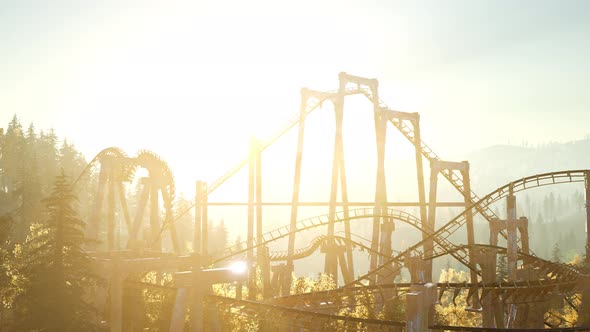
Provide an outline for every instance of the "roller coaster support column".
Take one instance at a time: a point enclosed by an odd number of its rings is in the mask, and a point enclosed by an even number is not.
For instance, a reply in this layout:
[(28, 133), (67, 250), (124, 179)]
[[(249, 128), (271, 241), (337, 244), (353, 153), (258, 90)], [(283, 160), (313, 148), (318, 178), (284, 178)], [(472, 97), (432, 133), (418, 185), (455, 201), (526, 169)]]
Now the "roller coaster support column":
[[(420, 219), (424, 225), (427, 221), (427, 208), (425, 194), (425, 186), (424, 181), (422, 151), (421, 140), (420, 123), (419, 125), (420, 118), (419, 113), (411, 113), (414, 115), (411, 119), (414, 129), (414, 139), (415, 153), (417, 172), (418, 192), (419, 196), (420, 210)], [(427, 236), (425, 233), (422, 233), (423, 239)]]
[[(340, 80), (339, 93), (333, 98), (335, 114), (335, 137), (331, 185), (329, 212), (328, 236), (334, 236), (334, 224), (338, 192), (338, 183), (340, 179), (341, 193), (343, 204), (343, 210), (345, 219), (348, 219), (348, 210), (347, 201), (348, 203), (346, 180), (344, 161), (342, 132), (344, 92), (346, 85), (346, 80), (342, 74), (339, 76)], [(325, 267), (325, 273), (331, 276), (333, 280), (337, 283), (338, 279), (338, 252), (331, 248), (326, 252)], [(350, 239), (350, 227), (347, 220), (345, 222), (345, 229), (346, 237)], [(347, 254), (349, 258), (349, 265), (352, 261), (352, 248), (347, 245)], [(350, 265), (342, 271), (353, 272)], [(350, 275), (342, 277), (345, 279), (353, 279)]]
[[(586, 254), (585, 261), (587, 267), (590, 267), (590, 171), (585, 171), (585, 188), (586, 210)], [(578, 323), (579, 326), (583, 326), (590, 325), (590, 289), (586, 287), (582, 294), (582, 303), (579, 314)]]
[[(484, 298), (484, 314), (483, 319), (484, 327), (492, 327), (503, 328), (505, 327), (504, 320), (504, 305), (494, 293), (493, 293)], [(491, 220), (489, 225), (490, 229), (490, 238), (489, 243), (494, 246), (498, 246), (498, 235), (502, 230), (506, 229), (506, 225), (505, 221), (496, 218)], [(496, 275), (497, 253), (494, 257), (493, 268), (494, 275)], [(493, 315), (493, 321), (489, 323), (489, 315), (487, 318), (486, 315), (487, 311), (491, 311)], [(486, 272), (482, 269), (483, 282), (487, 282)], [(490, 296), (492, 299), (485, 302)], [(487, 325), (491, 323), (496, 325)]]
[[(254, 137), (251, 137), (250, 142), (250, 149), (248, 175), (248, 205), (247, 244), (248, 248), (247, 257), (248, 265), (251, 266), (254, 262), (254, 229), (255, 199), (255, 193), (256, 155), (256, 143)], [(256, 281), (255, 279), (256, 275), (255, 270), (249, 274), (248, 281), (248, 300), (255, 300), (256, 296), (255, 288), (256, 286)]]
[[(495, 310), (497, 306), (497, 302), (501, 303), (493, 291), (483, 294), (482, 292), (482, 324), (484, 328), (503, 327), (503, 312)], [(491, 284), (497, 281), (496, 278), (496, 260), (497, 254), (495, 250), (492, 250), (478, 253), (476, 257), (477, 263), (481, 268), (482, 274), (482, 283)], [(494, 322), (495, 316), (499, 313), (499, 317)], [(477, 294), (473, 295), (477, 297)]]
[(111, 332), (123, 332), (122, 312), (123, 290), (123, 283), (124, 277), (123, 273), (120, 268), (120, 258), (115, 256), (112, 260), (112, 270), (110, 280), (109, 294), (110, 296), (110, 309), (109, 324)]
[(272, 298), (271, 275), (271, 270), (269, 252), (268, 247), (264, 246), (260, 246), (258, 249), (257, 257), (258, 255), (258, 264), (260, 268), (261, 272), (262, 284), (262, 294), (264, 299)]
[[(461, 161), (463, 166), (460, 170), (462, 175), (463, 187), (464, 200), (466, 208), (470, 206), (472, 201), (470, 183), (470, 169), (468, 161)], [(466, 214), (467, 237), (468, 245), (475, 245), (474, 233), (473, 214), (472, 209), (467, 209)], [(470, 270), (470, 277), (471, 281), (474, 285), (474, 291), (477, 295), (478, 290), (477, 289), (478, 276), (476, 271)], [(474, 296), (471, 306), (468, 310), (481, 311), (481, 306), (478, 296)], [(476, 259), (474, 249), (469, 249), (469, 260), (473, 267)]]
[(509, 189), (509, 194), (506, 199), (507, 199), (507, 218), (506, 222), (507, 234), (507, 258), (508, 280), (511, 281), (516, 281), (516, 275), (518, 251), (517, 240), (518, 238), (516, 232), (517, 229), (516, 224), (516, 199), (513, 193), (513, 186), (514, 185), (510, 184)]
[(437, 288), (435, 284), (429, 283), (422, 285), (412, 285), (410, 292), (406, 293), (406, 327), (405, 331), (410, 332), (418, 332), (433, 331), (428, 327), (433, 323), (434, 313), (434, 306), (437, 299)]
[(109, 183), (108, 184), (107, 203), (107, 245), (108, 251), (112, 251), (116, 249), (115, 238), (115, 231), (116, 227), (115, 222), (115, 183), (111, 176)]
[(200, 254), (205, 257), (208, 253), (208, 195), (207, 183), (202, 181), (196, 181), (195, 209), (194, 236), (193, 251)]
[(156, 179), (150, 174), (150, 220), (151, 238), (150, 236), (151, 249), (155, 251), (161, 251), (160, 228), (159, 202), (158, 190), (160, 185)]
[[(256, 233), (257, 243), (261, 243), (263, 239), (262, 212), (262, 179), (261, 156), (260, 143), (255, 141), (255, 161), (256, 171), (255, 173), (256, 179)], [(264, 299), (270, 298), (272, 296), (270, 274), (270, 263), (268, 246), (259, 246), (257, 249), (258, 265), (261, 271), (262, 285), (262, 294)]]
[(209, 234), (208, 219), (208, 187), (206, 182), (202, 182), (202, 189), (204, 194), (202, 199), (201, 212), (201, 222), (202, 226), (201, 235), (201, 244), (202, 246), (201, 251), (201, 255), (206, 258), (208, 254), (208, 238)]
[(590, 171), (585, 171), (585, 195), (586, 205), (585, 203), (586, 211), (586, 245), (585, 243), (586, 255), (585, 260), (587, 265), (590, 266)]
[(293, 188), (291, 209), (290, 230), (288, 244), (288, 258), (286, 266), (288, 277), (282, 280), (283, 284), (277, 288), (282, 289), (286, 289), (289, 293), (291, 284), (291, 277), (294, 267), (292, 256), (294, 253), (296, 230), (297, 215), (298, 209), (299, 196), (301, 173), (302, 158), (304, 138), (304, 134), (307, 102), (309, 97), (307, 88), (303, 88), (301, 91), (301, 100), (299, 120), (297, 148), (295, 162), (295, 170)]
[[(214, 309), (209, 310), (205, 316), (205, 309), (203, 302), (205, 296), (211, 293), (213, 284), (237, 282), (245, 280), (247, 271), (237, 271), (230, 268), (223, 268), (203, 270), (197, 267), (191, 271), (180, 272), (174, 273), (174, 285), (181, 290), (190, 290), (192, 294), (190, 318), (191, 326), (191, 331), (220, 331), (221, 329), (217, 315), (217, 311)], [(186, 292), (177, 292), (175, 307), (173, 310), (170, 332), (182, 331), (184, 327), (184, 315), (179, 314), (185, 312), (187, 301), (186, 296)], [(211, 322), (210, 326), (205, 326), (205, 317)], [(197, 263), (194, 265), (202, 265), (202, 263)]]
[[(428, 219), (426, 223), (423, 223), (423, 238), (427, 237), (428, 232), (433, 232), (435, 227), (436, 213), (436, 200), (437, 194), (438, 174), (440, 171), (440, 162), (436, 161), (431, 161), (430, 165), (431, 171), (430, 179), (429, 194)], [(423, 247), (425, 256), (432, 256), (434, 243), (432, 239), (427, 239), (424, 243)], [(430, 261), (427, 266), (425, 272), (427, 276), (426, 279), (428, 282), (432, 282), (432, 262)]]
[(423, 283), (427, 282), (426, 274), (427, 268), (430, 263), (422, 259), (422, 257), (415, 256), (411, 256), (406, 258), (404, 262), (408, 269), (410, 274), (410, 283)]
[[(378, 258), (379, 246), (380, 236), (379, 236), (381, 217), (378, 215), (387, 210), (386, 201), (385, 176), (384, 167), (385, 140), (386, 118), (382, 113), (378, 91), (378, 80), (355, 76), (343, 72), (339, 73), (340, 87), (340, 93), (342, 93), (349, 82), (358, 86), (365, 86), (369, 88), (373, 107), (375, 122), (377, 150), (378, 159), (377, 166), (377, 175), (375, 201), (375, 209), (376, 213), (373, 222), (373, 228), (371, 248), (373, 252), (370, 259), (370, 270), (375, 270), (377, 267)], [(349, 271), (353, 274), (352, 257), (351, 249), (347, 247), (347, 252), (349, 256)], [(368, 282), (371, 284), (375, 284), (376, 279), (373, 275)]]
[[(395, 229), (395, 225), (393, 221), (384, 221), (381, 225), (381, 253), (388, 255), (383, 257), (383, 255), (379, 257), (379, 265), (383, 265), (391, 255), (392, 252), (391, 241), (392, 234)], [(380, 284), (389, 284), (393, 283), (395, 276), (391, 275), (387, 276), (379, 274), (377, 282)], [(388, 270), (382, 270), (385, 272)]]
[[(377, 94), (377, 82), (376, 80), (372, 88), (374, 109), (375, 107), (374, 118), (376, 135), (377, 157), (377, 174), (376, 181), (375, 204), (376, 216), (374, 219), (373, 229), (372, 248), (375, 252), (380, 252), (390, 256), (391, 253), (391, 232), (388, 236), (380, 237), (380, 221), (383, 220), (383, 223), (393, 223), (387, 217), (387, 204), (385, 169), (384, 165), (385, 155), (387, 119), (380, 110), (379, 101)], [(377, 255), (372, 253), (370, 264), (372, 270), (377, 267)], [(389, 252), (384, 251), (388, 246)], [(376, 242), (381, 239), (381, 244)], [(378, 216), (382, 214), (383, 218)], [(374, 279), (369, 282), (374, 282)]]
[(203, 181), (196, 181), (195, 195), (194, 226), (193, 253), (201, 253), (201, 247), (202, 225), (202, 204), (203, 196), (207, 194), (203, 190)]
[[(252, 248), (254, 243), (254, 229), (256, 229), (256, 243), (262, 243), (262, 183), (261, 160), (261, 152), (259, 142), (253, 137), (251, 137), (250, 148), (249, 173), (248, 182), (248, 247)], [(257, 252), (257, 264), (262, 270), (263, 285), (269, 284), (270, 272), (265, 273), (264, 265), (265, 267), (264, 258), (267, 255), (265, 247), (258, 247)], [(253, 270), (249, 277), (249, 289), (248, 298), (254, 301), (256, 294), (255, 290), (256, 284), (256, 270)], [(254, 253), (252, 249), (248, 249), (248, 260), (249, 264), (254, 264)], [(256, 224), (254, 224), (254, 215), (256, 218)]]
[[(454, 170), (460, 171), (462, 179), (462, 192), (464, 196), (465, 207), (471, 206), (471, 197), (469, 169), (469, 165), (468, 161), (454, 162), (435, 160), (431, 160), (431, 172), (428, 216), (428, 220), (424, 231), (428, 232), (432, 232), (436, 229), (435, 225), (436, 219), (436, 203), (438, 174), (446, 169), (450, 172), (452, 177), (454, 177)], [(467, 236), (468, 245), (474, 245), (474, 237), (473, 214), (471, 210), (467, 210), (466, 214)], [(434, 242), (430, 239), (424, 243), (424, 255), (428, 257), (432, 255)], [(432, 282), (432, 261), (429, 261), (426, 271), (427, 282)], [(477, 282), (477, 272), (471, 271), (471, 278), (472, 282)], [(470, 262), (472, 254), (470, 250)], [(474, 303), (477, 309), (478, 303)], [(459, 178), (454, 181), (459, 181)]]
[(131, 224), (131, 219), (125, 197), (125, 191), (124, 186), (122, 182), (117, 182), (117, 193), (124, 218), (126, 225), (128, 231), (131, 230), (132, 225)]
[[(394, 122), (410, 121), (413, 128), (413, 136), (411, 140), (415, 148), (415, 154), (417, 174), (418, 193), (419, 197), (420, 219), (425, 226), (427, 222), (427, 211), (428, 205), (425, 196), (425, 190), (422, 149), (421, 140), (420, 121), (420, 117), (419, 113), (410, 113), (391, 110), (384, 108), (380, 111), (384, 113), (388, 120)], [(429, 236), (423, 232), (421, 238), (425, 239)]]
[[(341, 270), (344, 280), (354, 280), (353, 248), (351, 244), (351, 233), (349, 217), (348, 204), (347, 184), (345, 167), (342, 133), (340, 135), (340, 142), (338, 146), (339, 160), (339, 168), (341, 191), (341, 198), (343, 203), (342, 207), (344, 215), (344, 222), (345, 238), (349, 240), (345, 247), (346, 249), (346, 258), (347, 266), (341, 266)], [(340, 74), (339, 77), (339, 90), (337, 95), (332, 99), (336, 112), (341, 114), (340, 117), (343, 118), (344, 97), (346, 86), (346, 78)], [(340, 264), (344, 264), (344, 260), (339, 257)], [(344, 271), (348, 271), (346, 275), (344, 275)]]

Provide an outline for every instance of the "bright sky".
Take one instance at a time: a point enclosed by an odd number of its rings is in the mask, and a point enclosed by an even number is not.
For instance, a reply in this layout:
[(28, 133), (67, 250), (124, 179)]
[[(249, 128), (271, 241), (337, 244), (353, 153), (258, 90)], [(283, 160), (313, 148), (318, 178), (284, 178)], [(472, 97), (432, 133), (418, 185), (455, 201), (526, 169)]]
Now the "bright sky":
[[(184, 189), (190, 192), (196, 179), (213, 180), (246, 152), (249, 132), (263, 138), (299, 110), (299, 88), (336, 89), (338, 71), (380, 79), (380, 95), (391, 107), (407, 112), (421, 112), (423, 137), (441, 156), (457, 155), (492, 144), (575, 140), (590, 134), (590, 95), (587, 91), (587, 80), (590, 75), (590, 45), (587, 38), (590, 28), (590, 1), (408, 1), (325, 1), (311, 0), (285, 1), (133, 1), (115, 0), (93, 1), (32, 1), (0, 0), (0, 123), (5, 126), (15, 112), (25, 125), (33, 121), (38, 129), (52, 127), (72, 140), (88, 159), (107, 146), (119, 146), (131, 154), (142, 148), (153, 150), (168, 161)], [(374, 150), (374, 134), (371, 126), (370, 103), (352, 98), (345, 116), (347, 156)], [(309, 136), (319, 147), (314, 157), (331, 156), (333, 126), (329, 107), (318, 118)], [(275, 155), (290, 165), (294, 156), (293, 146), (286, 143)], [(329, 171), (329, 159), (322, 167)]]

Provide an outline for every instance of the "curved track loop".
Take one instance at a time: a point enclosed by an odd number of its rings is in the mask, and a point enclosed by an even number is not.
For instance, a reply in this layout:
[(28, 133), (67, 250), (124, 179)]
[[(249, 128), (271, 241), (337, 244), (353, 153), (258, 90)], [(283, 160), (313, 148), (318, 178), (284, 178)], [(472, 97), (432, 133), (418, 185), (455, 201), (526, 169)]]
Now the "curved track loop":
[[(390, 208), (386, 210), (386, 214), (381, 213), (372, 208), (360, 208), (349, 210), (349, 218), (346, 219), (342, 210), (335, 214), (334, 222), (337, 223), (347, 220), (354, 220), (366, 218), (371, 218), (377, 215), (389, 218), (407, 223), (421, 230), (422, 229), (421, 222), (418, 218), (406, 212)], [(252, 248), (256, 248), (261, 246), (265, 246), (274, 241), (289, 236), (290, 225), (286, 225), (271, 231), (263, 234), (259, 242), (255, 237)], [(243, 242), (227, 248), (223, 251), (213, 255), (213, 260), (211, 264), (217, 263), (247, 252), (250, 248), (247, 247), (247, 241)], [(300, 232), (322, 226), (328, 225), (329, 221), (328, 214), (305, 219), (296, 223), (295, 231)]]
[(161, 190), (165, 212), (165, 219), (160, 230), (160, 236), (167, 226), (174, 228), (173, 219), (174, 221), (173, 209), (173, 205), (176, 193), (174, 177), (167, 163), (154, 153), (147, 150), (141, 150), (134, 159), (135, 165), (142, 167), (148, 170), (150, 178), (154, 179), (158, 182), (158, 186)]
[(124, 178), (123, 177), (122, 181), (127, 181), (130, 179), (133, 172), (132, 161), (125, 152), (121, 149), (117, 147), (110, 147), (104, 149), (97, 154), (86, 166), (78, 176), (72, 184), (73, 189), (85, 175), (90, 173), (95, 167), (99, 165), (103, 162), (108, 159), (113, 159), (118, 161), (121, 165), (121, 174)]
[(174, 177), (167, 163), (156, 154), (147, 150), (142, 150), (137, 153), (135, 157), (131, 158), (121, 149), (116, 147), (109, 147), (98, 153), (86, 166), (74, 182), (72, 186), (76, 186), (82, 177), (91, 172), (99, 165), (102, 167), (107, 166), (105, 172), (116, 181), (125, 182), (131, 182), (138, 167), (141, 167), (147, 170), (151, 179), (155, 180), (157, 187), (161, 190), (165, 214), (165, 219), (160, 230), (160, 236), (167, 226), (171, 227), (172, 237), (175, 238), (173, 221), (174, 219), (173, 208), (176, 192)]
[[(434, 255), (442, 254), (446, 252), (454, 252), (453, 257), (461, 256), (465, 261), (468, 256), (468, 251), (455, 246), (447, 240), (453, 233), (466, 223), (466, 214), (468, 210), (474, 210), (479, 211), (493, 203), (507, 196), (511, 186), (514, 193), (522, 191), (527, 189), (556, 184), (581, 182), (585, 182), (585, 173), (589, 170), (569, 170), (539, 174), (523, 178), (505, 185), (488, 194), (475, 203), (470, 206), (461, 213), (433, 233), (429, 235), (427, 239), (420, 241), (375, 269), (364, 275), (346, 286), (351, 287), (357, 285), (364, 285), (363, 281), (368, 281), (373, 275), (381, 273), (386, 273), (384, 270), (389, 268), (394, 261), (403, 261), (408, 257), (422, 253), (418, 250), (428, 238), (434, 239), (435, 245), (433, 251)], [(469, 268), (473, 269), (475, 268), (466, 263)], [(443, 243), (450, 243), (450, 246)]]

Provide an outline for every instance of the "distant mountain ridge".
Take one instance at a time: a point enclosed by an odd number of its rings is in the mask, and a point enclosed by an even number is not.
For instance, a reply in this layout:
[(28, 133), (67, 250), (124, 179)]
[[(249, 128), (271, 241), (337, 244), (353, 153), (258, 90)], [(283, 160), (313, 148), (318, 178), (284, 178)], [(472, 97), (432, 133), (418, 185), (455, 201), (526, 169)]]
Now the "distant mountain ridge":
[(467, 155), (467, 159), (470, 163), (472, 186), (479, 193), (487, 193), (511, 181), (534, 174), (565, 170), (590, 169), (590, 138), (566, 143), (552, 143), (536, 147), (505, 145), (496, 145), (471, 152)]

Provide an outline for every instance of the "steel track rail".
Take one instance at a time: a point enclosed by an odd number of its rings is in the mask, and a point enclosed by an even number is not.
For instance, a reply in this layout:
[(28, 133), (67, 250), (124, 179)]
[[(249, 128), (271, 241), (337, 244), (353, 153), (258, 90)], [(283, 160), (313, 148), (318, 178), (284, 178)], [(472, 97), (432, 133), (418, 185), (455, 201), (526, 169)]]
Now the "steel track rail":
[[(346, 219), (343, 211), (336, 212), (334, 222), (337, 223), (347, 220), (354, 220), (367, 218), (371, 218), (377, 215), (390, 218), (407, 223), (421, 230), (421, 223), (419, 219), (408, 213), (393, 209), (387, 209), (385, 214), (381, 213), (372, 208), (360, 208), (349, 210), (349, 218)], [(265, 233), (264, 233), (260, 239), (253, 239), (253, 248), (263, 246), (279, 239), (287, 237), (290, 231), (290, 225), (286, 225)], [(213, 255), (213, 259), (212, 264), (217, 263), (247, 252), (250, 248), (247, 247), (248, 241), (243, 242), (227, 248), (222, 252)], [(314, 228), (328, 225), (330, 221), (327, 214), (301, 220), (295, 224), (296, 232), (302, 232)]]
[[(402, 261), (413, 254), (417, 255), (421, 254), (418, 248), (422, 246), (424, 242), (431, 238), (435, 241), (436, 244), (433, 251), (434, 255), (448, 251), (452, 251), (454, 246), (449, 247), (441, 246), (437, 239), (446, 241), (452, 234), (466, 223), (466, 215), (468, 210), (476, 210), (476, 212), (507, 196), (511, 186), (514, 193), (537, 187), (565, 183), (584, 182), (586, 170), (567, 170), (562, 171), (538, 174), (523, 178), (509, 183), (488, 194), (470, 206), (426, 238), (418, 242), (384, 264), (376, 269), (360, 277), (356, 280), (346, 286), (351, 287), (358, 285), (363, 285), (363, 281), (368, 281), (374, 275), (378, 273), (382, 273), (386, 266), (395, 261)], [(467, 251), (463, 250), (457, 250), (456, 253), (467, 256)]]
[[(282, 320), (286, 319), (293, 320), (295, 325), (308, 328), (333, 321), (338, 321), (359, 323), (372, 326), (390, 326), (405, 327), (405, 322), (353, 317), (315, 312), (285, 307), (259, 302), (243, 300), (238, 300), (221, 296), (213, 295), (207, 295), (204, 300), (212, 305), (237, 306), (241, 307), (240, 311), (253, 313), (253, 317), (275, 317)], [(309, 317), (322, 320), (320, 322), (307, 320)], [(280, 313), (280, 316), (277, 317), (276, 313)], [(287, 319), (286, 315), (292, 316)], [(306, 319), (301, 319), (303, 317)]]

